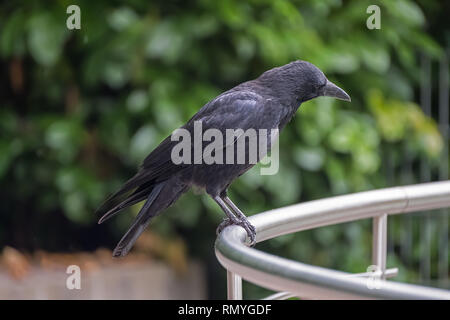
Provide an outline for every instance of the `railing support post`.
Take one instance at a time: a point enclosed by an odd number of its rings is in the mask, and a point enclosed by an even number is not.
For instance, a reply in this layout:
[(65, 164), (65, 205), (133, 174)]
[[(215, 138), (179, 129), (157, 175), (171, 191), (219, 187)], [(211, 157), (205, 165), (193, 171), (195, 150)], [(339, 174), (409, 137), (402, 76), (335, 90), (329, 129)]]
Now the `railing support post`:
[(384, 213), (383, 215), (377, 216), (373, 218), (373, 228), (372, 259), (372, 263), (377, 266), (381, 272), (382, 279), (385, 279), (386, 266), (387, 246), (387, 223), (388, 215)]
[(242, 278), (238, 275), (234, 273), (227, 270), (227, 299), (230, 300), (242, 300)]

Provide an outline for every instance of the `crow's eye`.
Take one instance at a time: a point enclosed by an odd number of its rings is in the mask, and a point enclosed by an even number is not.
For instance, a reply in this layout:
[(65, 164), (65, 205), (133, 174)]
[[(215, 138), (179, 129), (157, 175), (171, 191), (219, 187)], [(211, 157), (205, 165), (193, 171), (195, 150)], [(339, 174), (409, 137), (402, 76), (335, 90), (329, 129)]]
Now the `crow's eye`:
[(317, 93), (319, 94), (324, 87), (325, 87), (326, 83), (325, 81), (324, 83), (319, 85), (316, 89), (316, 93)]

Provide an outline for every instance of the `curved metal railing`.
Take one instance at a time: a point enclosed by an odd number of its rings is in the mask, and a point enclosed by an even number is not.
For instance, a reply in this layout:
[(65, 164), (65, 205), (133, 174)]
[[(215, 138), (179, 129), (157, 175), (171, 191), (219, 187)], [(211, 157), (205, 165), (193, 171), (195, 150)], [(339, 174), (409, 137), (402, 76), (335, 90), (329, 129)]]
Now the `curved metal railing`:
[(272, 255), (247, 246), (245, 230), (238, 226), (230, 226), (224, 229), (216, 240), (216, 255), (220, 263), (227, 269), (228, 299), (242, 299), (242, 278), (253, 283), (269, 289), (281, 292), (268, 297), (270, 299), (283, 299), (294, 296), (305, 298), (322, 299), (355, 299), (367, 298), (396, 299), (450, 299), (450, 291), (415, 285), (385, 281), (386, 278), (396, 274), (396, 269), (386, 269), (386, 236), (388, 215), (450, 207), (450, 180), (416, 185), (383, 189), (323, 199), (272, 210), (249, 217), (250, 222), (256, 227), (257, 233), (256, 241), (259, 242), (282, 235), (329, 225), (373, 217), (373, 265), (377, 266), (379, 281), (370, 273), (356, 275), (301, 263)]

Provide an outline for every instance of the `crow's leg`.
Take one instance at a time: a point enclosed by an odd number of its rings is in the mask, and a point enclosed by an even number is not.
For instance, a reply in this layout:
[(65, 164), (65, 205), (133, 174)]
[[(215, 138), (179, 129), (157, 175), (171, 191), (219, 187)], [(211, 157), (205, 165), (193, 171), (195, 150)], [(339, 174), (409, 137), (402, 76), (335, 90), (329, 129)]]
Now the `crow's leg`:
[(217, 235), (218, 234), (226, 227), (230, 225), (237, 224), (239, 224), (240, 221), (227, 206), (223, 200), (219, 197), (217, 196), (213, 198), (216, 202), (221, 208), (226, 215), (228, 217), (223, 220), (223, 221), (218, 227), (216, 230)]
[(248, 235), (250, 239), (250, 246), (254, 246), (256, 242), (256, 230), (254, 226), (249, 222), (247, 218), (239, 208), (233, 203), (229, 197), (225, 194), (220, 197), (220, 198), (234, 213), (239, 221), (238, 223), (233, 223), (241, 226), (246, 230)]
[(221, 198), (225, 203), (225, 204), (231, 208), (231, 209), (240, 220), (247, 220), (247, 218), (244, 214), (231, 200), (227, 195), (223, 196)]

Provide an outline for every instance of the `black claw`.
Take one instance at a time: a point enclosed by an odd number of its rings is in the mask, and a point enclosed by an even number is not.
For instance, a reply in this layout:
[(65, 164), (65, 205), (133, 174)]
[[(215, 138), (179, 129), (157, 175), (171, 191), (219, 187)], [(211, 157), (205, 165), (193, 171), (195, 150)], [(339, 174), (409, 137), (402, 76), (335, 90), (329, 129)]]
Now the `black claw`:
[(216, 230), (216, 235), (219, 235), (223, 230), (224, 229), (229, 226), (233, 224), (233, 223), (229, 218), (225, 218), (219, 225)]
[(240, 225), (245, 229), (250, 240), (249, 246), (254, 247), (256, 243), (256, 229), (250, 222), (246, 221), (242, 221), (242, 222)]

